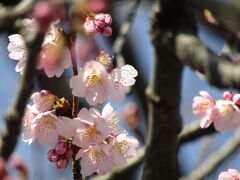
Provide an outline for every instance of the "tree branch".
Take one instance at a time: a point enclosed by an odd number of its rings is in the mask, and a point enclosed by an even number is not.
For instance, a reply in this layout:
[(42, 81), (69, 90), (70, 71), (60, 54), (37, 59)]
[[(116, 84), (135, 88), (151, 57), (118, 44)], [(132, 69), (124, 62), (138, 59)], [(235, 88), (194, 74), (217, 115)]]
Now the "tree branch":
[(32, 35), (33, 34), (28, 34), (27, 38), (33, 38), (31, 39), (26, 39), (26, 46), (27, 46), (29, 50), (29, 54), (27, 59), (26, 62), (23, 75), (21, 77), (20, 81), (13, 104), (10, 106), (6, 113), (4, 118), (5, 124), (1, 133), (0, 150), (0, 156), (7, 160), (10, 155), (13, 151), (17, 142), (17, 139), (21, 129), (21, 121), (24, 113), (25, 107), (30, 96), (34, 85), (33, 80), (35, 75), (35, 71), (36, 61), (39, 53), (44, 36), (35, 33), (35, 37), (31, 37)]
[(179, 34), (176, 39), (176, 50), (178, 58), (182, 61), (183, 64), (188, 65), (192, 68), (199, 71), (204, 73), (209, 83), (220, 88), (233, 88), (240, 89), (240, 64), (234, 64), (225, 59), (214, 54), (209, 50), (206, 47), (196, 36), (187, 34)]
[(135, 15), (140, 4), (141, 0), (135, 0), (132, 5), (130, 9), (129, 7), (128, 15), (127, 13), (126, 18), (122, 24), (118, 33), (118, 35), (113, 43), (113, 54), (116, 60), (118, 68), (124, 65), (125, 65), (125, 60), (122, 54), (122, 49), (126, 41), (126, 38), (129, 31), (133, 23), (133, 18), (134, 20)]
[[(145, 180), (149, 179), (154, 180), (165, 179), (174, 180), (178, 177), (177, 158), (177, 153), (178, 149), (177, 144), (177, 137), (181, 127), (181, 118), (179, 110), (181, 91), (181, 87), (182, 67), (180, 62), (175, 55), (175, 47), (174, 43), (176, 26), (175, 22), (173, 22), (178, 15), (179, 11), (171, 7), (179, 7), (178, 1), (166, 1), (162, 1), (156, 1), (154, 12), (152, 20), (151, 30), (152, 42), (154, 47), (155, 55), (152, 78), (147, 90), (148, 104), (148, 120), (149, 124), (148, 135), (146, 145), (146, 152), (143, 170), (142, 179)], [(160, 3), (161, 2), (161, 12), (160, 9)]]
[(196, 180), (200, 180), (207, 176), (208, 175), (218, 167), (228, 157), (232, 155), (233, 153), (237, 151), (237, 150), (240, 146), (240, 130), (239, 130), (235, 133), (234, 137), (225, 144), (224, 145), (221, 149), (217, 151), (212, 153), (212, 154), (208, 159), (192, 172), (189, 176), (183, 177), (179, 180), (190, 180), (194, 179)]
[(8, 31), (13, 28), (13, 24), (14, 24), (16, 19), (22, 17), (31, 10), (35, 2), (35, 0), (22, 0), (21, 2), (14, 6), (5, 7), (0, 4), (0, 32), (7, 31)]
[(216, 132), (213, 125), (210, 126), (210, 127), (203, 129), (200, 127), (199, 122), (200, 121), (196, 121), (188, 125), (186, 125), (178, 136), (179, 143), (182, 144), (192, 141), (207, 135), (210, 135)]

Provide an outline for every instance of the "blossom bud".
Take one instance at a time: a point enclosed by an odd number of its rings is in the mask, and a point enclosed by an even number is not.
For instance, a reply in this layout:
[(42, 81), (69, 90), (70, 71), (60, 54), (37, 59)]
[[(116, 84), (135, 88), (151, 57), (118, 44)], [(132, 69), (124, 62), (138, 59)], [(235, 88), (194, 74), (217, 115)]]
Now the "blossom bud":
[(73, 154), (73, 151), (70, 149), (68, 149), (65, 154), (66, 159), (67, 158), (71, 158)]
[(62, 158), (64, 159), (59, 159), (56, 164), (56, 168), (59, 169), (66, 169), (68, 165), (68, 159), (66, 158)]
[(21, 172), (24, 177), (27, 177), (28, 175), (28, 169), (25, 163), (20, 157), (16, 156), (14, 156), (12, 155), (10, 160), (11, 160), (12, 165), (20, 172)]
[(55, 162), (59, 159), (59, 155), (55, 153), (55, 150), (53, 149), (51, 150), (49, 150), (47, 156), (48, 160), (51, 162)]
[(60, 142), (56, 145), (55, 150), (55, 152), (59, 155), (63, 155), (67, 150), (67, 144), (64, 142)]
[(240, 94), (235, 94), (233, 97), (233, 101), (236, 105), (240, 105)]
[(102, 34), (104, 36), (111, 36), (112, 35), (112, 31), (111, 27), (105, 27), (103, 28), (102, 29), (101, 35)]
[(223, 98), (226, 100), (232, 101), (233, 97), (233, 96), (232, 92), (228, 91), (225, 91), (223, 94)]
[(128, 104), (124, 106), (123, 111), (123, 118), (130, 128), (135, 129), (137, 129), (138, 125), (139, 117), (139, 112), (137, 104), (135, 102), (132, 102), (128, 103)]

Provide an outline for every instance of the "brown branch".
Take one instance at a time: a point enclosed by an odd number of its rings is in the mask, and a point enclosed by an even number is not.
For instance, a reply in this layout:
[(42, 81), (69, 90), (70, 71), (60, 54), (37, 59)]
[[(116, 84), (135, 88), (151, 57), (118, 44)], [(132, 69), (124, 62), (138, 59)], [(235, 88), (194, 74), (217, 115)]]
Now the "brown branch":
[(115, 40), (113, 44), (113, 53), (117, 63), (117, 66), (120, 67), (124, 65), (125, 65), (125, 60), (123, 55), (122, 54), (122, 49), (126, 41), (126, 38), (129, 31), (133, 23), (134, 18), (141, 1), (142, 0), (135, 0), (132, 5), (130, 9), (129, 7), (128, 15), (127, 13), (126, 18), (122, 24), (118, 33), (118, 35)]
[(235, 152), (237, 151), (237, 150), (240, 146), (240, 130), (239, 130), (235, 133), (234, 137), (225, 144), (217, 151), (212, 153), (212, 155), (203, 163), (197, 168), (189, 175), (185, 177), (183, 177), (179, 180), (193, 180), (191, 179), (197, 180), (201, 180), (212, 172), (224, 162), (224, 160), (230, 156)]
[(1, 6), (1, 3), (0, 6), (0, 32), (7, 31), (8, 31), (11, 29), (13, 29), (13, 24), (14, 24), (16, 19), (22, 17), (28, 13), (32, 8), (35, 2), (35, 0), (22, 0), (20, 3), (14, 6), (4, 7), (6, 6)]
[(207, 135), (210, 135), (216, 132), (213, 125), (210, 126), (210, 127), (203, 129), (200, 126), (199, 121), (196, 121), (188, 125), (186, 125), (178, 136), (179, 143), (182, 144), (195, 140)]
[(183, 64), (188, 65), (192, 68), (199, 71), (204, 73), (209, 83), (220, 88), (233, 88), (240, 89), (240, 64), (234, 64), (225, 59), (214, 54), (209, 50), (207, 48), (196, 36), (187, 34), (178, 34), (176, 41), (176, 49), (178, 58), (182, 61)]
[(109, 174), (105, 176), (98, 176), (93, 178), (93, 180), (123, 180), (131, 179), (131, 175), (134, 170), (140, 166), (144, 158), (145, 153), (145, 149), (143, 148), (139, 150), (137, 155), (128, 161), (128, 165), (126, 167), (122, 168), (116, 169), (112, 172)]
[[(174, 41), (175, 37), (175, 31), (176, 23), (172, 23), (178, 15), (179, 11), (171, 7), (179, 7), (179, 4), (175, 4), (175, 1), (161, 1), (161, 12), (160, 9), (160, 2), (158, 1), (153, 7), (155, 8), (152, 20), (151, 30), (152, 42), (154, 47), (155, 57), (153, 68), (153, 72), (151, 81), (147, 90), (147, 95), (149, 100), (148, 105), (148, 118), (149, 126), (146, 147), (146, 152), (143, 170), (142, 179), (145, 180), (149, 179), (154, 180), (165, 179), (174, 180), (178, 177), (177, 158), (177, 153), (178, 149), (177, 144), (177, 137), (181, 128), (181, 117), (179, 111), (181, 88), (182, 67), (180, 61), (176, 58), (175, 53)], [(174, 6), (170, 4), (174, 2)]]
[[(0, 152), (0, 156), (7, 160), (14, 149), (17, 142), (17, 139), (21, 129), (21, 123), (25, 108), (26, 105), (32, 91), (33, 87), (34, 86), (33, 81), (35, 74), (35, 66), (39, 51), (40, 51), (42, 42), (44, 37), (40, 35), (34, 35), (36, 36), (32, 38), (33, 34), (27, 34), (29, 35), (25, 38), (26, 40), (26, 44), (29, 50), (29, 54), (27, 59), (26, 62), (23, 75), (21, 77), (19, 85), (16, 94), (16, 96), (13, 103), (7, 111), (4, 118), (5, 122), (5, 124), (1, 133)], [(30, 38), (31, 39), (26, 39), (26, 38)]]

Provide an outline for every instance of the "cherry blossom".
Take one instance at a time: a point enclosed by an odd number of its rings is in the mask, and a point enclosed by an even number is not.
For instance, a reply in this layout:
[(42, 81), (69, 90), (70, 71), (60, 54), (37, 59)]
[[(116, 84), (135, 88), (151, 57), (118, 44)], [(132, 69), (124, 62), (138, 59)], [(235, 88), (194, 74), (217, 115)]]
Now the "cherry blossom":
[(27, 48), (25, 44), (25, 42), (22, 36), (18, 34), (14, 34), (8, 37), (10, 42), (7, 48), (10, 53), (9, 52), (9, 56), (11, 59), (19, 61), (16, 66), (15, 69), (16, 72), (20, 72), (21, 75), (23, 73), (24, 68), (27, 55)]
[(240, 173), (235, 169), (228, 169), (228, 171), (221, 172), (219, 175), (218, 180), (240, 180)]
[(133, 67), (130, 65), (124, 65), (124, 66), (120, 68), (116, 68), (111, 71), (111, 83), (112, 87), (109, 93), (109, 97), (111, 101), (115, 103), (120, 102), (124, 99), (126, 91), (128, 90), (128, 87), (134, 85), (136, 80), (135, 79), (135, 78), (138, 74), (137, 70)]
[(103, 103), (106, 101), (109, 90), (110, 85), (110, 81), (108, 75), (108, 74), (104, 66), (98, 62), (94, 61), (88, 61), (83, 68), (81, 68), (78, 75), (72, 77), (70, 81), (70, 86), (72, 89), (72, 94), (75, 96), (81, 97), (85, 97), (87, 102), (91, 105), (95, 105), (98, 103)]
[(235, 104), (234, 102), (226, 100), (218, 100), (217, 102), (216, 100), (216, 105), (214, 108), (212, 113), (214, 114), (214, 126), (216, 130), (221, 131), (231, 130), (235, 129), (240, 126), (240, 116), (239, 109)]
[(65, 136), (63, 137), (69, 138), (72, 136), (72, 132), (74, 129), (70, 124), (68, 120), (56, 116), (54, 112), (55, 111), (46, 111), (48, 112), (40, 113), (36, 116), (32, 125), (33, 127), (34, 132), (40, 144), (54, 144), (58, 141), (58, 137), (61, 136)]
[(122, 167), (127, 165), (127, 158), (133, 157), (136, 155), (136, 151), (139, 145), (139, 143), (135, 138), (131, 137), (129, 137), (125, 134), (118, 134), (114, 139), (112, 143), (113, 143), (113, 145), (111, 149), (111, 154), (113, 158), (115, 166)]
[(198, 96), (194, 97), (192, 106), (193, 112), (201, 121), (200, 125), (202, 128), (206, 128), (210, 126), (210, 125), (213, 121), (212, 112), (213, 108), (215, 105), (215, 100), (205, 91), (201, 91), (199, 92), (200, 96)]
[(48, 91), (47, 90), (43, 90), (40, 92), (35, 92), (31, 97), (32, 100), (34, 105), (32, 106), (37, 110), (35, 111), (41, 112), (45, 112), (49, 110), (53, 109), (53, 105), (56, 101), (58, 98), (54, 95)]
[(110, 155), (109, 157), (109, 145), (107, 144), (100, 144), (96, 145), (93, 145), (86, 149), (80, 149), (78, 153), (76, 155), (76, 159), (78, 159), (81, 157), (80, 161), (81, 169), (81, 173), (83, 176), (84, 177), (92, 175), (95, 172), (99, 174), (100, 175), (104, 175), (109, 172), (111, 171), (114, 166), (114, 163), (111, 157)]
[(110, 103), (106, 104), (102, 110), (102, 112), (101, 116), (105, 119), (108, 124), (112, 129), (112, 133), (116, 134), (125, 133), (125, 130), (124, 130), (120, 127), (118, 123), (119, 121), (119, 117), (118, 112), (114, 111), (112, 106), (111, 106)]
[(97, 111), (93, 108), (89, 109), (89, 112), (86, 108), (82, 108), (84, 109), (81, 109), (78, 115), (78, 117), (73, 120), (72, 119), (72, 123), (76, 128), (76, 134), (74, 137), (73, 143), (79, 146), (80, 147), (87, 147), (92, 144), (100, 143), (107, 138), (107, 136), (111, 133), (111, 129), (108, 125), (104, 118), (103, 118), (97, 114)]
[(34, 131), (32, 127), (34, 119), (37, 115), (38, 112), (33, 107), (29, 105), (27, 105), (25, 111), (25, 113), (23, 119), (22, 132), (23, 130), (22, 137), (23, 141), (29, 144), (31, 144), (36, 138), (35, 132)]

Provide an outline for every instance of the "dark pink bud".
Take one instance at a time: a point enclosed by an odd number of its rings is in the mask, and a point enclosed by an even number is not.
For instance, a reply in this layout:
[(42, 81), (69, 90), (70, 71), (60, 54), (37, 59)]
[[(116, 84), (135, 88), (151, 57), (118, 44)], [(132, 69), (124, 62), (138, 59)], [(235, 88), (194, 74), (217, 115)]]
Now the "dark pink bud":
[(73, 151), (70, 149), (68, 149), (65, 155), (66, 158), (71, 158), (73, 154)]
[(240, 105), (240, 94), (235, 94), (233, 97), (233, 101), (236, 105)]
[(68, 159), (66, 158), (62, 158), (64, 159), (59, 159), (56, 164), (56, 168), (59, 169), (66, 169), (68, 165)]
[(63, 155), (67, 150), (67, 144), (64, 142), (59, 142), (56, 146), (55, 148), (55, 152), (60, 155)]
[(110, 26), (112, 23), (112, 19), (111, 15), (107, 14), (105, 14), (105, 23)]
[(233, 97), (233, 96), (232, 92), (228, 91), (225, 91), (223, 94), (223, 98), (226, 100), (232, 101)]
[(59, 159), (59, 155), (56, 153), (54, 149), (50, 150), (49, 149), (47, 156), (48, 160), (51, 162), (55, 162)]
[(8, 174), (6, 168), (6, 163), (4, 159), (0, 157), (0, 179), (1, 179)]
[(104, 36), (111, 36), (112, 35), (112, 31), (111, 27), (104, 27), (102, 30), (101, 34)]

